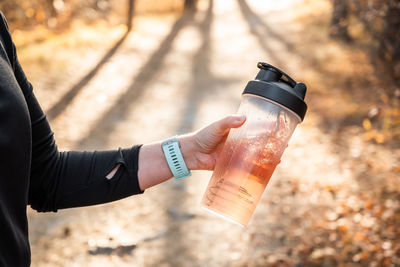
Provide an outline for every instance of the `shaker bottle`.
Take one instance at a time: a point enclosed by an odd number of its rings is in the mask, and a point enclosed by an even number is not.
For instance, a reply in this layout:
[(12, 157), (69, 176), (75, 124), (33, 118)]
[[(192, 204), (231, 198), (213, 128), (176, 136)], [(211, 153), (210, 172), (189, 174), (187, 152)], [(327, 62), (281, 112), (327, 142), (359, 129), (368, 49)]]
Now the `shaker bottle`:
[(231, 130), (216, 164), (214, 172), (203, 197), (201, 205), (208, 210), (243, 226), (247, 225), (262, 194), (265, 189), (276, 166), (280, 163), (280, 159), (297, 124), (303, 120), (307, 109), (304, 99), (307, 87), (302, 83), (298, 83), (285, 73), (277, 68), (267, 63), (259, 62), (257, 66), (260, 70), (254, 80), (250, 81), (244, 89), (238, 113), (246, 116), (246, 121), (240, 128)]

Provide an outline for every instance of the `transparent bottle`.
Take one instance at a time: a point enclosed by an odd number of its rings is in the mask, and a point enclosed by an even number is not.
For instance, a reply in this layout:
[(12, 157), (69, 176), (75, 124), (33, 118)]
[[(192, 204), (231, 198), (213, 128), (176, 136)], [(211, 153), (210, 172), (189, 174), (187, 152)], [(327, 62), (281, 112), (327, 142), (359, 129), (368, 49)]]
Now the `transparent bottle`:
[(227, 219), (243, 226), (247, 225), (280, 159), (296, 126), (303, 120), (307, 107), (304, 101), (306, 86), (302, 83), (297, 83), (285, 73), (269, 64), (259, 62), (258, 66), (260, 70), (255, 79), (248, 83), (243, 93), (238, 113), (246, 116), (246, 122), (240, 128), (231, 130), (217, 162), (211, 179), (202, 200), (202, 207), (220, 215)]

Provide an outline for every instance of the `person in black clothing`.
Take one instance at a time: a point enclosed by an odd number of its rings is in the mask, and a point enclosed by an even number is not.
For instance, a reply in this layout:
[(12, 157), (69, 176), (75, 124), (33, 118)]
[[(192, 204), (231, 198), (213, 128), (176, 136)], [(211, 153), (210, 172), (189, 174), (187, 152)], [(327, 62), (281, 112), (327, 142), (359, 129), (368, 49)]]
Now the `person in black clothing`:
[[(0, 12), (0, 212), (0, 266), (30, 266), (30, 249), (28, 237), (28, 227), (26, 211), (27, 205), (40, 212), (56, 211), (60, 209), (93, 205), (117, 200), (135, 194), (141, 194), (146, 189), (169, 179), (173, 176), (161, 147), (161, 142), (143, 145), (137, 145), (130, 148), (109, 151), (81, 152), (75, 151), (59, 152), (46, 117), (36, 99), (31, 85), (28, 81), (18, 61), (16, 51), (4, 16)], [(199, 131), (178, 137), (183, 157), (189, 170), (203, 169), (212, 170), (218, 157), (218, 153), (230, 128), (241, 126), (245, 120), (243, 116), (231, 115), (209, 125)]]

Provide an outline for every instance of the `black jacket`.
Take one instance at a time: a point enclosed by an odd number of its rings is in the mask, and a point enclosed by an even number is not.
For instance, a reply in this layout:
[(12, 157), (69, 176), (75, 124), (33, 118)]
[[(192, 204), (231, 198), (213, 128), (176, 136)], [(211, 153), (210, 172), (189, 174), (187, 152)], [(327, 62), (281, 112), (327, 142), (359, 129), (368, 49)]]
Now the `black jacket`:
[[(90, 205), (108, 202), (142, 192), (139, 187), (137, 175), (139, 146), (135, 146), (129, 149), (122, 149), (110, 151), (82, 152), (59, 152), (47, 120), (34, 95), (31, 84), (27, 80), (17, 58), (16, 50), (11, 38), (5, 18), (1, 13), (0, 20), (0, 266), (30, 266), (30, 250), (28, 236), (28, 226), (26, 212), (27, 204), (38, 211), (57, 211), (57, 209)], [(118, 163), (122, 164), (115, 176), (110, 180), (105, 177)]]

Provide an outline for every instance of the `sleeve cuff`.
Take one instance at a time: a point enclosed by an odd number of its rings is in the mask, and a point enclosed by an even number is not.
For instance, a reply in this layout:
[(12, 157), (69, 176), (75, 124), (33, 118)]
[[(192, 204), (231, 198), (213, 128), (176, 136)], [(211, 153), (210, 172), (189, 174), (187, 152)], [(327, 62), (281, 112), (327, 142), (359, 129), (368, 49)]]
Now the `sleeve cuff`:
[(136, 145), (130, 148), (124, 149), (120, 149), (120, 153), (121, 152), (125, 162), (125, 166), (128, 172), (133, 184), (132, 184), (135, 189), (135, 194), (140, 194), (144, 193), (145, 190), (141, 190), (139, 185), (138, 176), (138, 175), (139, 153), (142, 146), (142, 144), (138, 145)]

